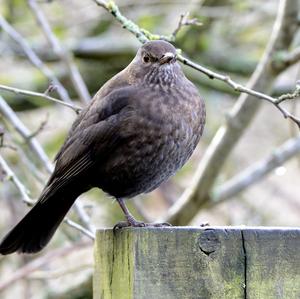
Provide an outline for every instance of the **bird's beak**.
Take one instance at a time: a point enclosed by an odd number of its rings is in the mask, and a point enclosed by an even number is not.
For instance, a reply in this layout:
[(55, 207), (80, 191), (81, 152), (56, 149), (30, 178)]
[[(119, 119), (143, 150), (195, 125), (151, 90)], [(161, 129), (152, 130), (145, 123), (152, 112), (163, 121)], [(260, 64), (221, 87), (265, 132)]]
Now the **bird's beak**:
[(168, 63), (174, 59), (175, 59), (175, 54), (174, 54), (170, 52), (166, 52), (159, 60), (159, 63), (162, 64)]

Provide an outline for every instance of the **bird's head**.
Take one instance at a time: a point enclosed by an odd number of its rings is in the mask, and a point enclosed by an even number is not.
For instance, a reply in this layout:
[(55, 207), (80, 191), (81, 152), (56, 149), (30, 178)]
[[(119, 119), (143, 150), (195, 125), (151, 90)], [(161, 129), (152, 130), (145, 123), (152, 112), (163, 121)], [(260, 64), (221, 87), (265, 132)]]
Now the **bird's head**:
[(167, 42), (162, 40), (157, 40), (155, 41), (150, 41), (144, 44), (139, 50), (137, 54), (137, 57), (140, 61), (145, 67), (158, 67), (165, 66), (169, 64), (172, 64), (176, 62), (176, 50), (174, 46)]
[(176, 51), (175, 47), (168, 42), (161, 40), (154, 41), (150, 41), (141, 46), (136, 55), (130, 66), (131, 71), (135, 74), (136, 77), (151, 84), (155, 84), (160, 83), (166, 85), (172, 82), (176, 79), (177, 73), (180, 72), (180, 68), (176, 60)]

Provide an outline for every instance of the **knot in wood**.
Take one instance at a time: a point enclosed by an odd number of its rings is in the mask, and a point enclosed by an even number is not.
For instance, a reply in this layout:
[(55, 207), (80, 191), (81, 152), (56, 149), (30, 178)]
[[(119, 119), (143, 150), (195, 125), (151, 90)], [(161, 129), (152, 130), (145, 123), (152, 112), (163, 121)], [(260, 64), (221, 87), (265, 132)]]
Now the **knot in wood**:
[(220, 242), (218, 237), (217, 234), (214, 229), (208, 229), (204, 231), (199, 238), (198, 243), (199, 241), (199, 247), (201, 251), (205, 254), (209, 256), (209, 255), (217, 250), (220, 246)]

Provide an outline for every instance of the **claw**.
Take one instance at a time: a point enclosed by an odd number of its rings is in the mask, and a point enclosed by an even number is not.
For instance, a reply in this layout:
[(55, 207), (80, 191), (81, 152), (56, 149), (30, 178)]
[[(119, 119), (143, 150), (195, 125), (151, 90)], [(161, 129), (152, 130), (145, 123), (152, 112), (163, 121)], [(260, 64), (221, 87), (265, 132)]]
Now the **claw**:
[(113, 232), (116, 232), (116, 230), (128, 227), (160, 227), (171, 226), (171, 224), (166, 222), (164, 223), (146, 223), (135, 220), (135, 219), (130, 213), (125, 204), (124, 200), (121, 198), (117, 198), (117, 200), (124, 213), (127, 220), (128, 221), (122, 221), (116, 224), (113, 228)]
[(122, 221), (117, 223), (113, 228), (113, 232), (115, 232), (120, 229), (128, 227), (168, 227), (172, 226), (171, 224), (166, 222), (164, 223), (146, 223), (138, 221), (137, 221), (134, 219), (130, 219), (130, 221)]

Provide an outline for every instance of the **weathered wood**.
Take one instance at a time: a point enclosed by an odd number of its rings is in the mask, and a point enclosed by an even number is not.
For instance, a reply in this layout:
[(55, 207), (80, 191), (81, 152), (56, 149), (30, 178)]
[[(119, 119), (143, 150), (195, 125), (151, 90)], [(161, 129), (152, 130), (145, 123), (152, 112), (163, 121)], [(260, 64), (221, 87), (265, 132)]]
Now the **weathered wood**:
[(113, 234), (112, 230), (98, 230), (96, 239), (95, 254), (94, 299), (224, 299), (272, 299), (300, 299), (300, 229), (249, 228), (209, 227), (205, 228), (183, 227), (171, 227), (169, 228), (139, 228), (123, 229)]
[(247, 298), (270, 298), (300, 299), (300, 229), (267, 229), (263, 230), (247, 229), (242, 230), (244, 241), (246, 256), (246, 270)]

